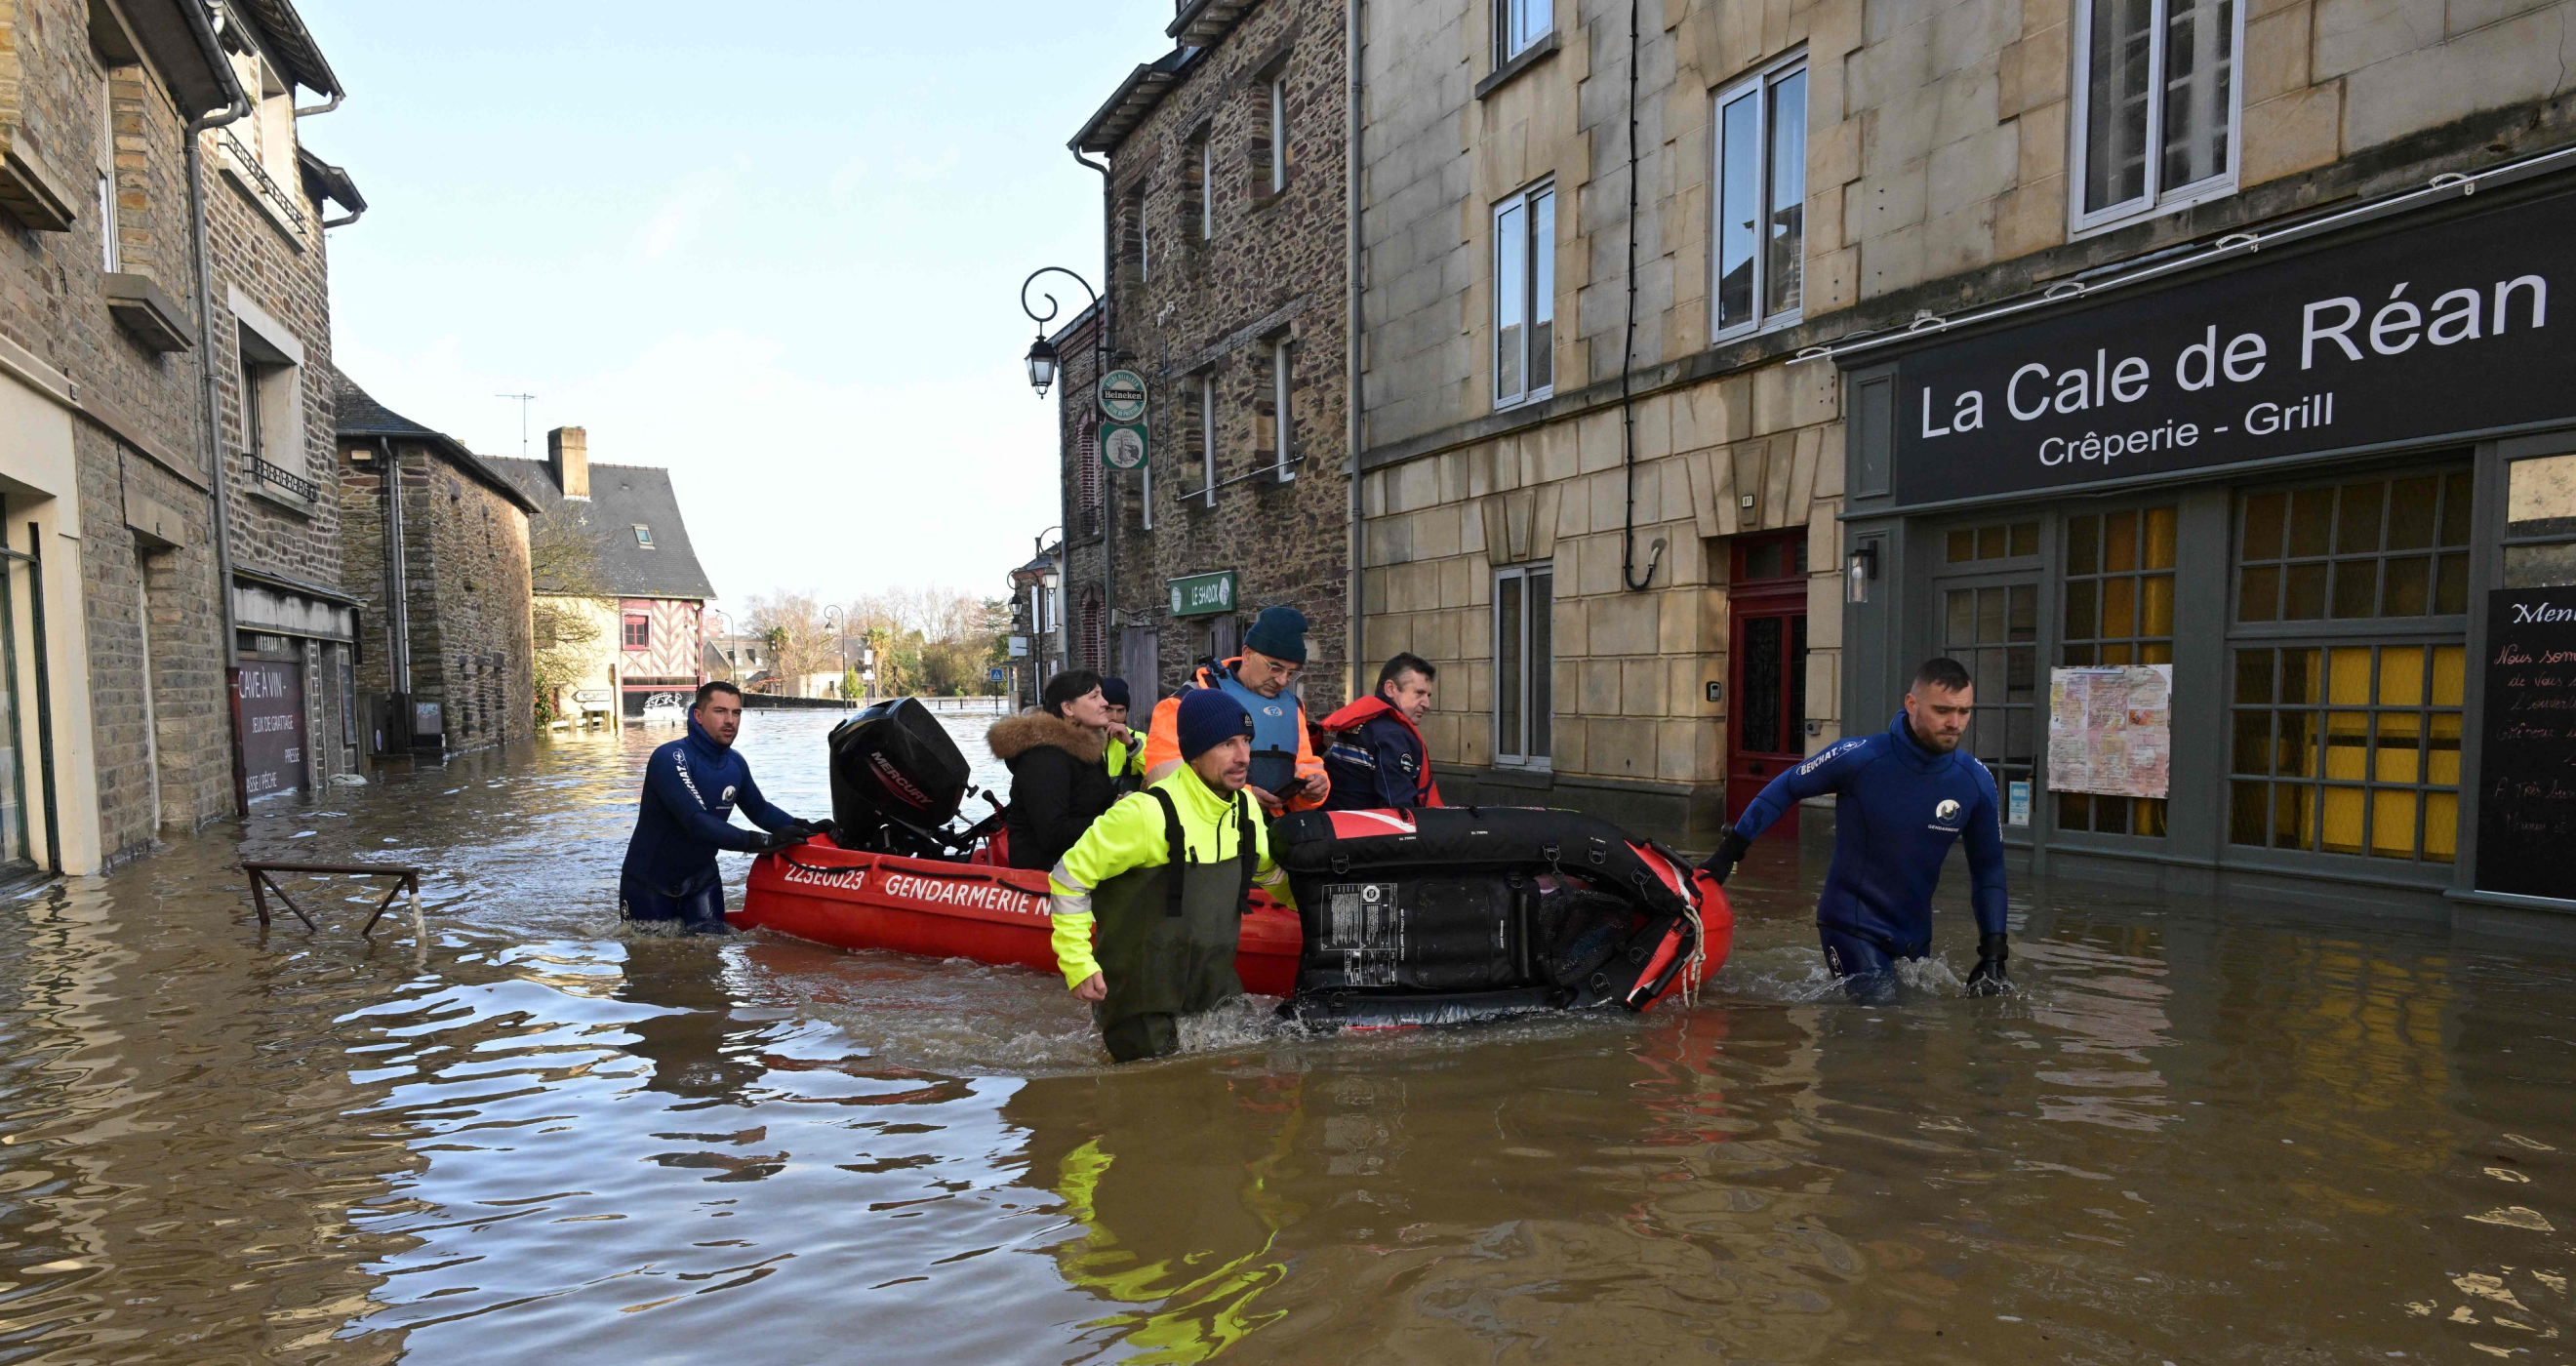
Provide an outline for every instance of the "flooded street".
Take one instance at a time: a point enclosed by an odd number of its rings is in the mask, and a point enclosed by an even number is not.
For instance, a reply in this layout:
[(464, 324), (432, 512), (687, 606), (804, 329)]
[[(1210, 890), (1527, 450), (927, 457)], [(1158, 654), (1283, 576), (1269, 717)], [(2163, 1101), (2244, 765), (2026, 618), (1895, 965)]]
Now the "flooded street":
[[(1807, 917), (1823, 848), (1763, 847), (1740, 879), (1738, 952), (1695, 1008), (1446, 1034), (1297, 1038), (1250, 1004), (1200, 1030), (1182, 1059), (1112, 1071), (1062, 984), (1032, 972), (829, 950), (760, 934), (717, 943), (621, 935), (612, 894), (645, 755), (673, 731), (626, 729), (406, 771), (299, 806), (292, 796), (115, 875), (50, 888), (0, 907), (0, 1362), (1059, 1362), (2020, 1361), (2132, 1363), (2569, 1360), (2576, 1221), (2576, 962), (2449, 943), (2431, 932), (2017, 880), (2013, 999), (1969, 1000), (1937, 969), (1897, 1006), (1855, 1008), (1828, 991)], [(401, 916), (359, 940), (368, 889), (345, 882), (291, 884), (325, 926), (259, 928), (230, 861), (242, 856), (422, 863), (432, 939), (423, 961)], [(827, 813), (821, 736), (839, 714), (753, 713), (742, 746), (770, 798), (801, 816)], [(1937, 946), (1964, 969), (1974, 931), (1954, 896)]]

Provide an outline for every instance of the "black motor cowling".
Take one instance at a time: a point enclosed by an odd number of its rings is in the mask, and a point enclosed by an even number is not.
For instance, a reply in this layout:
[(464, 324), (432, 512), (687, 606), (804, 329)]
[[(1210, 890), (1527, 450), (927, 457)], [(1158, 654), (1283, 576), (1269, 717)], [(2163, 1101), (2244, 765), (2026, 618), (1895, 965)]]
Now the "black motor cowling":
[(952, 853), (956, 839), (945, 829), (957, 815), (970, 786), (971, 769), (960, 749), (929, 710), (914, 698), (901, 698), (873, 705), (835, 728), (829, 736), (831, 791), (839, 844), (848, 849), (938, 858)]

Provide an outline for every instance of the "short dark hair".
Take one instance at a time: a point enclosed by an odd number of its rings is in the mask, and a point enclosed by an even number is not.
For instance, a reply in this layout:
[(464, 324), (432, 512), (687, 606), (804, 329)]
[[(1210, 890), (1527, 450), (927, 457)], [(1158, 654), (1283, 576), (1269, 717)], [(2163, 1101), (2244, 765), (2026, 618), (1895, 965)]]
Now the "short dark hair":
[(1041, 693), (1041, 707), (1051, 715), (1062, 716), (1064, 705), (1102, 687), (1102, 675), (1087, 669), (1073, 669), (1058, 673), (1048, 680)]
[(720, 692), (733, 694), (739, 700), (743, 691), (734, 683), (728, 680), (714, 679), (702, 683), (695, 691), (692, 709), (703, 709), (713, 694)]
[(1436, 681), (1437, 671), (1430, 663), (1418, 655), (1408, 652), (1398, 652), (1387, 660), (1378, 677), (1377, 692), (1382, 695), (1387, 684), (1398, 681), (1404, 673), (1419, 673), (1426, 681)]
[(1917, 670), (1909, 691), (1920, 692), (1928, 688), (1935, 688), (1945, 691), (1962, 691), (1973, 687), (1974, 681), (1967, 668), (1957, 660), (1946, 657), (1936, 657), (1923, 663)]

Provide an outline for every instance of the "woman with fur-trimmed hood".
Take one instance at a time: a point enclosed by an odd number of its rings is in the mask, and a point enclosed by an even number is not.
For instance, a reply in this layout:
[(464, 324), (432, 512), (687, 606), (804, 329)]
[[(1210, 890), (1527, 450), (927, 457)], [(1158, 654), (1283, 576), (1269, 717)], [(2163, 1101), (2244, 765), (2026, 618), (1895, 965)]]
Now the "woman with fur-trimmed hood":
[(998, 721), (988, 730), (987, 747), (1013, 773), (1012, 798), (1005, 816), (1009, 867), (1049, 871), (1119, 795), (1103, 760), (1110, 713), (1097, 672), (1071, 669), (1051, 677), (1041, 695), (1041, 706)]

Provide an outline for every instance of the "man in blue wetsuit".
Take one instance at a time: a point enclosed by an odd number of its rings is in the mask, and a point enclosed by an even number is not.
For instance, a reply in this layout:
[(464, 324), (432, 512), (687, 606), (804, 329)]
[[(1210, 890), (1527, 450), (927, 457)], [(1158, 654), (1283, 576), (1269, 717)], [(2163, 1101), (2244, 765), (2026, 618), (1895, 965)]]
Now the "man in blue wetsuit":
[(1972, 712), (1973, 681), (1961, 663), (1938, 657), (1920, 667), (1901, 711), (1884, 733), (1839, 741), (1772, 780), (1724, 833), (1720, 849), (1702, 866), (1723, 882), (1758, 836), (1800, 800), (1829, 793), (1837, 795), (1835, 852), (1818, 902), (1818, 927), (1828, 964), (1855, 1000), (1885, 1001), (1895, 987), (1895, 960), (1925, 957), (1931, 935), (1931, 898), (1950, 847), (1965, 835), (1980, 956), (1966, 983), (1969, 994), (1990, 995), (2008, 991), (2005, 881), (1995, 785), (1986, 766), (1958, 748)]
[[(802, 823), (765, 800), (754, 783), (747, 762), (731, 750), (742, 719), (741, 693), (733, 683), (717, 680), (698, 687), (685, 736), (655, 749), (649, 760), (637, 817), (620, 878), (621, 913), (628, 919), (679, 923), (688, 933), (716, 935), (731, 933), (724, 919), (724, 894), (715, 858), (719, 850), (758, 853), (787, 847), (832, 828), (832, 822)], [(748, 831), (729, 822), (737, 807), (761, 829)]]

